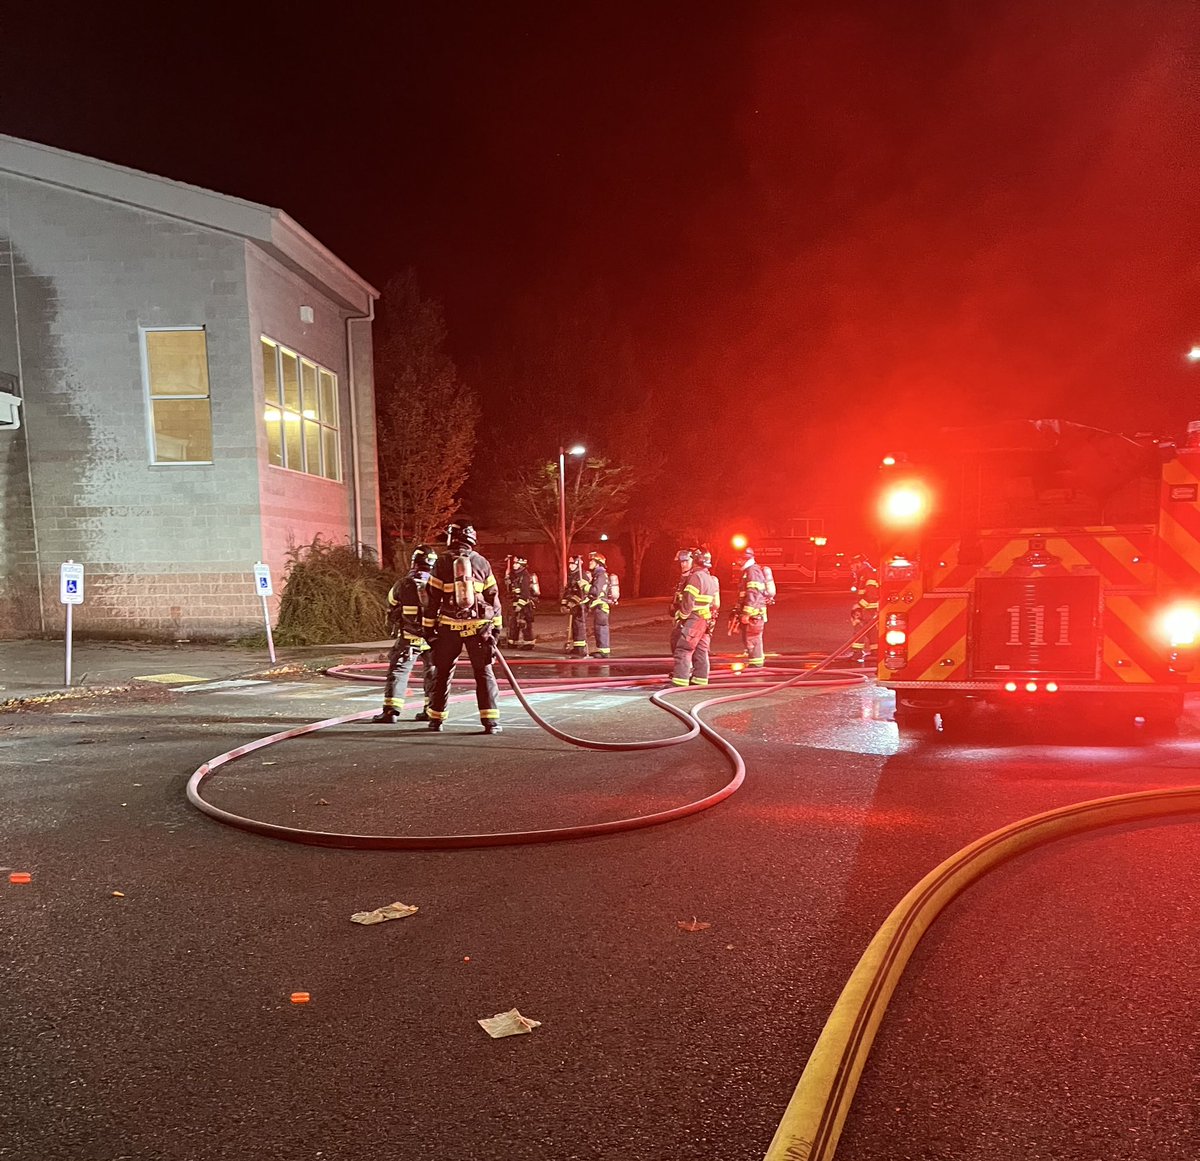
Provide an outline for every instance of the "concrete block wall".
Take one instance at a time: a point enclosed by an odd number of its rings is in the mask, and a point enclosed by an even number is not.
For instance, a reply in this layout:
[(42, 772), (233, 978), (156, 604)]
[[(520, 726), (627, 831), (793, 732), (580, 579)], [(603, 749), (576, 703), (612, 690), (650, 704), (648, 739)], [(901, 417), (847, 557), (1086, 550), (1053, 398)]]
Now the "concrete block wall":
[[(250, 358), (244, 239), (15, 176), (0, 178), (11, 246), (32, 506), (42, 569), (54, 574), (42, 588), (45, 619), (59, 617), (57, 563), (73, 558), (97, 576), (93, 602), (77, 613), (77, 624), (94, 630), (161, 627), (163, 634), (213, 632), (229, 613), (223, 632), (236, 632), (259, 606), (251, 593), (251, 609), (230, 598), (229, 578), (251, 568), (263, 553), (259, 504), (258, 423)], [(150, 458), (139, 327), (206, 326), (213, 429), (213, 464), (153, 465)], [(168, 591), (179, 585), (202, 587), (191, 607)], [(134, 591), (153, 576), (159, 590)], [(122, 607), (119, 596), (137, 597), (130, 612)]]
[[(362, 514), (359, 533), (363, 542), (378, 551), (379, 529), (370, 326), (354, 322), (355, 400), (352, 408), (346, 324), (347, 311), (259, 249), (248, 243), (246, 261), (251, 343), (254, 356), (254, 391), (260, 415), (266, 400), (258, 347), (264, 335), (333, 372), (338, 379), (342, 480), (336, 482), (273, 466), (268, 462), (265, 428), (259, 426), (259, 461), (264, 560), (272, 566), (273, 575), (282, 579), (288, 548), (310, 543), (318, 536), (335, 543), (347, 543), (355, 537), (355, 504)], [(313, 323), (302, 322), (301, 306), (313, 308)], [(352, 439), (352, 418), (360, 433), (357, 441)], [(356, 481), (353, 467), (356, 451), (360, 467)]]
[[(40, 623), (36, 543), (30, 499), (30, 481), (26, 439), (27, 427), (0, 430), (0, 634), (10, 636), (36, 632)], [(14, 290), (15, 256), (10, 233), (8, 187), (0, 182), (0, 390), (20, 396), (20, 360)]]
[[(262, 602), (255, 592), (253, 570), (222, 572), (132, 572), (109, 561), (86, 565), (83, 603), (74, 607), (73, 630), (77, 635), (120, 639), (221, 640), (263, 630)], [(49, 635), (61, 633), (65, 625), (65, 607), (57, 603), (59, 588), (58, 572), (46, 573), (43, 583), (53, 605), (46, 622)]]

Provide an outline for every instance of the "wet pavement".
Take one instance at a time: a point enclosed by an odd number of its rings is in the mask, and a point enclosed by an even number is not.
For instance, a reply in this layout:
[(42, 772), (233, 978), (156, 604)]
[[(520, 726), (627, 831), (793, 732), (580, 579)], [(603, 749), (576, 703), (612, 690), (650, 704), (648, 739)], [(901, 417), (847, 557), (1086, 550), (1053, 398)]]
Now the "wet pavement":
[[(137, 684), (107, 699), (52, 702), (0, 717), (0, 1092), (0, 1158), (4, 1161), (384, 1161), (452, 1157), (481, 1161), (756, 1161), (763, 1153), (828, 1011), (871, 934), (905, 892), (943, 858), (996, 827), (1067, 802), (1196, 780), (1200, 726), (1193, 706), (1175, 739), (1052, 738), (1032, 727), (987, 723), (964, 742), (901, 740), (891, 720), (891, 696), (868, 683), (826, 692), (788, 691), (713, 709), (708, 719), (746, 758), (746, 785), (718, 807), (664, 826), (571, 843), (425, 853), (341, 850), (282, 843), (220, 825), (189, 806), (182, 790), (190, 773), (217, 753), (294, 725), (373, 709), (381, 686), (297, 672), (176, 685)], [(1195, 1097), (1196, 863), (1200, 822), (1111, 829), (1031, 851), (960, 896), (924, 939), (886, 1017), (838, 1153), (839, 1161), (1191, 1160), (1200, 1153)], [(502, 736), (483, 737), (469, 699), (438, 735), (407, 719), (389, 727), (352, 722), (248, 754), (215, 774), (208, 796), (231, 810), (292, 826), (412, 834), (584, 822), (687, 801), (724, 783), (728, 764), (703, 742), (636, 755), (578, 750), (543, 734), (507, 696)], [(616, 739), (668, 736), (680, 726), (634, 693), (601, 689), (535, 695), (540, 713), (576, 735)], [(784, 598), (768, 632), (768, 648), (795, 653), (833, 643), (845, 632), (844, 600)], [(666, 624), (625, 625), (613, 643), (625, 656), (665, 655)], [(491, 1041), (475, 1021), (514, 1007), (543, 1024), (529, 1035)], [(410, 918), (362, 928), (349, 915), (397, 901), (420, 906)], [(730, 640), (719, 638), (721, 683), (735, 684)], [(677, 693), (686, 704), (722, 691)]]

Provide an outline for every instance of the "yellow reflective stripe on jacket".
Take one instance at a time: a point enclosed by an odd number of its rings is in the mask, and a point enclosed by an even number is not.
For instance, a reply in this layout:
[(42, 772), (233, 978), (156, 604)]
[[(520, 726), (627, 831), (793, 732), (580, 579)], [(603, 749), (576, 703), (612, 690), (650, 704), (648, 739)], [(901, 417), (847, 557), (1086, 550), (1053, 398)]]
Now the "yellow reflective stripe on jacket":
[(448, 587), (440, 580), (435, 576), (431, 575), (427, 583), (430, 587), (440, 591), (446, 591)]
[(745, 586), (746, 590), (756, 590), (765, 592), (765, 584), (757, 581), (748, 581)]

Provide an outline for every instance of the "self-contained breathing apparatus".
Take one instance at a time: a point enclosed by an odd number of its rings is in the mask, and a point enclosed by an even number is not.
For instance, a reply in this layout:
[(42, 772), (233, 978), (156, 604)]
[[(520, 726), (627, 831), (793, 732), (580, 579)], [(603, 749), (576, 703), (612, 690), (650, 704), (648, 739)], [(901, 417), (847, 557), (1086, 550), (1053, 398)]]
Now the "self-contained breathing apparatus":
[(478, 595), (471, 565), (471, 555), (476, 542), (476, 533), (472, 524), (455, 524), (449, 526), (447, 536), (448, 546), (456, 552), (453, 564), (454, 587), (453, 612), (455, 616), (466, 618), (475, 614)]

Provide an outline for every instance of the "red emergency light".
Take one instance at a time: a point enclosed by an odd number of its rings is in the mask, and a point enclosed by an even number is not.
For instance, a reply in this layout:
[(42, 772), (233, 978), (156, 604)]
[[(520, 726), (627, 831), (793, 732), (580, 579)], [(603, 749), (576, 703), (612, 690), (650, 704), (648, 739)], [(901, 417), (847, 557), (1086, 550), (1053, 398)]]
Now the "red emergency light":
[(893, 527), (911, 527), (923, 523), (928, 514), (930, 506), (930, 496), (925, 486), (919, 482), (910, 480), (896, 483), (887, 489), (881, 496), (879, 506), (879, 514), (883, 522)]

